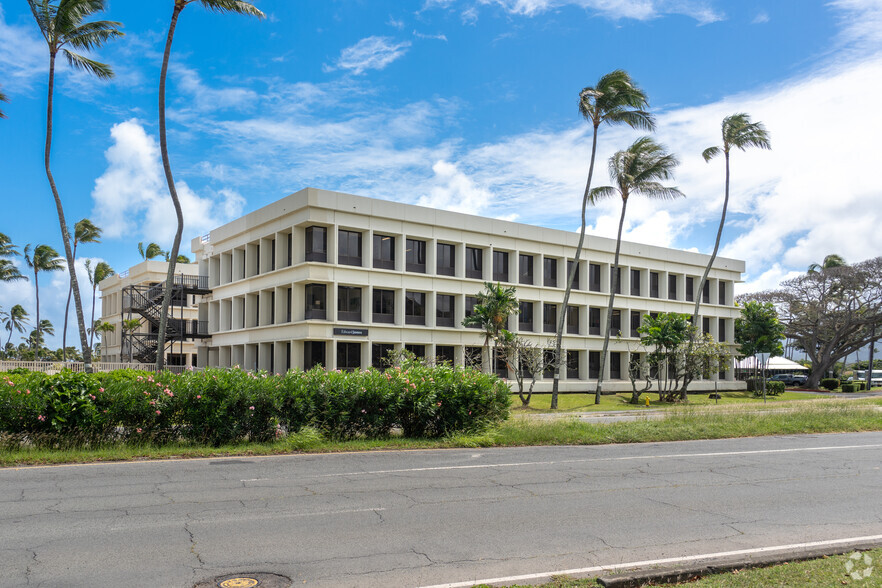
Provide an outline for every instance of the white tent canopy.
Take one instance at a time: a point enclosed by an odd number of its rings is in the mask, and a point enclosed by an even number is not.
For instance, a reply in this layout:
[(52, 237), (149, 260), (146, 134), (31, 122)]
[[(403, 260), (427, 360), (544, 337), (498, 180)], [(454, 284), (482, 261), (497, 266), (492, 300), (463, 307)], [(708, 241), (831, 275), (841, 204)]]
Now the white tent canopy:
[[(800, 371), (809, 372), (809, 368), (802, 366), (802, 365), (782, 357), (770, 357), (765, 368), (770, 371), (784, 371), (789, 372)], [(744, 370), (753, 370), (757, 365), (757, 359), (755, 355), (736, 361), (736, 368)], [(760, 367), (763, 367), (760, 362)]]

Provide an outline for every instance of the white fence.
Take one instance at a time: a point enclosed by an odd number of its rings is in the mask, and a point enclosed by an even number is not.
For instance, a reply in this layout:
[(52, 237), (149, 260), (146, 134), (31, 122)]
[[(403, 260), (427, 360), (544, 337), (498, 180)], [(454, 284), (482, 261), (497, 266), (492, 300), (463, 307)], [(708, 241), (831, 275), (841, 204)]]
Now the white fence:
[[(75, 372), (84, 372), (84, 366), (83, 362), (56, 362), (34, 361), (0, 361), (0, 372), (8, 371), (17, 368), (23, 368), (33, 372), (57, 373), (65, 369)], [(92, 372), (107, 372), (115, 370), (128, 369), (150, 372), (156, 372), (156, 364), (130, 363), (92, 362)], [(185, 366), (166, 366), (165, 369), (177, 373), (181, 373), (189, 368)]]

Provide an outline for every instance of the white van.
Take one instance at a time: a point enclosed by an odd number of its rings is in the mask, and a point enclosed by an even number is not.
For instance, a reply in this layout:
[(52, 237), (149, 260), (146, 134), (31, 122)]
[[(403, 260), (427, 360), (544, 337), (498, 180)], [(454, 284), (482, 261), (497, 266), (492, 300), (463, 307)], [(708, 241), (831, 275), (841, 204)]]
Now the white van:
[[(874, 387), (882, 386), (882, 370), (872, 370), (871, 379), (871, 386)], [(856, 370), (851, 378), (849, 378), (849, 381), (866, 381), (866, 370)]]

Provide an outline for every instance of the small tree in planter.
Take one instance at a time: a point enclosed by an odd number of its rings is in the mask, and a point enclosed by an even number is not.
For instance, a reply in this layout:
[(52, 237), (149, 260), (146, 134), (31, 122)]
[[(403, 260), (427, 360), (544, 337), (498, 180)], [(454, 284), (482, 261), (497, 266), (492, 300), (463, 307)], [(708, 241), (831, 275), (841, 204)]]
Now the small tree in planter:
[[(528, 406), (535, 386), (537, 375), (545, 369), (545, 354), (543, 349), (535, 344), (506, 330), (502, 330), (496, 341), (500, 348), (502, 356), (510, 372), (514, 373), (516, 382), (518, 386), (518, 394), (523, 406)], [(529, 377), (529, 386), (526, 392), (524, 391), (525, 381)]]

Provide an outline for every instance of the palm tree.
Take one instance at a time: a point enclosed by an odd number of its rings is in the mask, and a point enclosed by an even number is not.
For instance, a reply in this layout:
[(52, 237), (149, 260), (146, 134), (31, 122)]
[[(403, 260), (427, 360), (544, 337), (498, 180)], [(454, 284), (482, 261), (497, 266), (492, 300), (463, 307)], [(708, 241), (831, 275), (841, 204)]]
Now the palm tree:
[(695, 302), (692, 324), (698, 326), (698, 315), (706, 280), (717, 254), (725, 221), (729, 199), (730, 177), (730, 152), (733, 147), (744, 151), (750, 147), (756, 147), (762, 149), (771, 149), (768, 133), (761, 122), (752, 123), (748, 114), (742, 113), (737, 113), (724, 118), (722, 124), (722, 146), (715, 146), (705, 149), (702, 154), (706, 162), (721, 154), (725, 156), (725, 193), (722, 213), (713, 251), (699, 284), (698, 294), (694, 296)]
[(42, 271), (60, 271), (64, 269), (64, 264), (57, 251), (50, 246), (46, 245), (37, 245), (32, 252), (30, 243), (24, 248), (24, 258), (27, 266), (33, 270), (35, 281), (36, 303), (36, 329), (39, 340), (42, 324), (40, 318), (40, 310), (39, 293), (38, 274)]
[(43, 334), (54, 335), (55, 333), (53, 324), (48, 319), (44, 319), (39, 322), (39, 326), (30, 333), (28, 339), (31, 343), (32, 348), (36, 349), (36, 360), (40, 360), (40, 352), (45, 347)]
[(51, 171), (50, 162), (53, 122), (53, 108), (55, 65), (57, 55), (60, 51), (72, 67), (95, 75), (100, 79), (110, 79), (114, 74), (109, 66), (73, 52), (66, 47), (88, 51), (102, 46), (106, 41), (124, 34), (118, 30), (122, 23), (107, 21), (83, 22), (86, 18), (104, 10), (106, 0), (59, 0), (54, 4), (49, 0), (27, 0), (39, 28), (48, 45), (50, 60), (49, 66), (46, 138), (44, 160), (46, 173), (55, 202), (74, 299), (81, 344), (83, 349), (85, 370), (91, 372), (91, 354), (87, 347), (86, 330), (70, 237), (59, 193)]
[(138, 242), (138, 251), (143, 260), (149, 260), (164, 255), (168, 261), (168, 253), (163, 250), (158, 244), (152, 242), (145, 248), (143, 242)]
[(237, 13), (262, 18), (266, 15), (246, 0), (174, 0), (174, 6), (166, 41), (161, 70), (159, 88), (159, 125), (161, 153), (164, 171), (169, 191), (176, 212), (177, 227), (171, 251), (164, 294), (161, 308), (159, 330), (157, 340), (157, 368), (162, 369), (164, 365), (164, 348), (169, 306), (171, 301), (172, 287), (175, 268), (178, 258), (184, 223), (183, 215), (169, 160), (166, 130), (165, 95), (168, 64), (176, 26), (180, 13), (190, 4), (197, 3), (209, 10), (220, 13)]
[(668, 200), (684, 196), (678, 189), (662, 185), (659, 181), (670, 179), (674, 169), (679, 163), (674, 155), (666, 153), (664, 146), (657, 144), (649, 137), (638, 138), (627, 150), (616, 152), (609, 160), (609, 170), (610, 178), (615, 185), (595, 188), (591, 191), (590, 200), (592, 205), (604, 199), (617, 196), (621, 198), (622, 205), (615, 252), (611, 283), (606, 325), (595, 398), (595, 403), (599, 405), (609, 342), (615, 296), (618, 283), (620, 246), (624, 221), (629, 197), (638, 195), (655, 200)]
[[(0, 101), (4, 102), (8, 102), (8, 99), (5, 94), (1, 91), (0, 92)], [(7, 118), (5, 114), (1, 109), (0, 111), (0, 119), (4, 119)]]
[[(486, 281), (484, 290), (477, 294), (477, 302), (472, 315), (464, 318), (463, 326), (477, 326), (481, 328), (485, 337), (484, 345), (486, 354), (489, 358), (489, 341), (494, 339), (494, 350), (497, 341), (505, 327), (509, 316), (520, 312), (515, 287), (503, 287), (499, 283), (495, 284)], [(495, 352), (494, 359), (490, 366), (495, 369)]]
[(22, 280), (27, 280), (28, 278), (20, 273), (19, 269), (8, 259), (4, 259), (20, 255), (15, 246), (7, 235), (0, 233), (0, 282), (4, 282)]
[(596, 86), (584, 88), (579, 95), (579, 110), (582, 115), (593, 127), (592, 148), (586, 185), (582, 201), (580, 234), (573, 265), (568, 275), (562, 306), (563, 310), (558, 321), (555, 346), (555, 359), (551, 409), (557, 409), (559, 380), (562, 361), (561, 349), (567, 309), (576, 271), (581, 257), (586, 231), (586, 212), (591, 188), (596, 152), (598, 128), (605, 123), (609, 125), (626, 124), (632, 128), (649, 131), (653, 131), (655, 127), (654, 117), (647, 111), (648, 101), (646, 94), (633, 82), (628, 73), (622, 70), (616, 70), (601, 77)]
[(843, 267), (848, 265), (843, 257), (837, 254), (831, 254), (826, 256), (821, 264), (813, 263), (808, 267), (807, 273), (812, 274), (818, 273), (825, 270), (838, 267)]
[[(74, 238), (72, 252), (75, 260), (78, 243), (100, 243), (101, 229), (95, 225), (88, 219), (82, 219), (74, 225)], [(71, 303), (72, 285), (69, 289), (65, 310), (62, 338), (62, 360), (66, 362), (66, 340), (70, 301)]]
[[(101, 281), (115, 274), (114, 270), (105, 262), (99, 262), (92, 271), (89, 260), (87, 260), (86, 265), (90, 282), (92, 286), (92, 308), (91, 323), (95, 326), (95, 312), (96, 290)], [(94, 338), (94, 328), (90, 335), (89, 345), (92, 346)]]
[(20, 333), (24, 333), (27, 325), (28, 312), (20, 305), (13, 305), (5, 319), (4, 327), (9, 333), (7, 341), (7, 348), (11, 341), (12, 334), (14, 330)]

